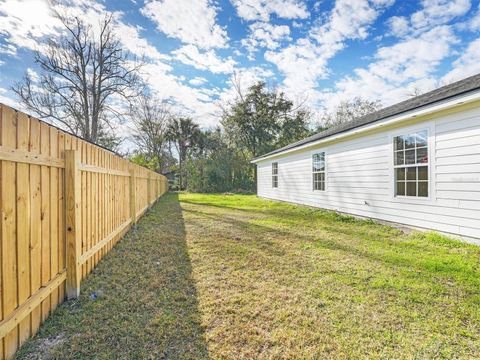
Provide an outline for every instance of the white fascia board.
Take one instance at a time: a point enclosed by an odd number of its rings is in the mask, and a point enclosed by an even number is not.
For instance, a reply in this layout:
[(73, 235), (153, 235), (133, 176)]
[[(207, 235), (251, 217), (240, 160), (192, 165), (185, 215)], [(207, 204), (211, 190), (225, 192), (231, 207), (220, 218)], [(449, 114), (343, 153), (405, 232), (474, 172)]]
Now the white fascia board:
[(275, 157), (281, 156), (288, 153), (317, 146), (324, 143), (342, 139), (354, 135), (394, 124), (400, 122), (446, 110), (480, 100), (480, 91), (477, 90), (466, 95), (460, 95), (447, 100), (424, 106), (418, 109), (411, 110), (376, 121), (371, 124), (364, 125), (341, 133), (336, 134), (289, 149), (257, 159), (251, 160), (251, 163), (256, 163)]

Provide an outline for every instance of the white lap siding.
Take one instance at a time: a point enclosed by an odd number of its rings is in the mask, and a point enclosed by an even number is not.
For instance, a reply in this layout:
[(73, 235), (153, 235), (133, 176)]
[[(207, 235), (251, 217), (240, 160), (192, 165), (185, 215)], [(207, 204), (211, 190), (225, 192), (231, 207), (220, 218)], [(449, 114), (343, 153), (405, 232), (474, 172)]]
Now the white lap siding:
[[(438, 117), (412, 125), (387, 130), (349, 140), (326, 143), (326, 145), (275, 157), (258, 163), (258, 195), (262, 197), (307, 205), (429, 229), (469, 237), (480, 238), (480, 109), (476, 108)], [(393, 147), (393, 136), (406, 134), (419, 129), (429, 129), (430, 195), (428, 199), (414, 198), (398, 198), (394, 196)], [(317, 151), (326, 151), (326, 191), (313, 191), (312, 180), (312, 154)], [(271, 169), (271, 162), (278, 162), (278, 188), (272, 188)]]

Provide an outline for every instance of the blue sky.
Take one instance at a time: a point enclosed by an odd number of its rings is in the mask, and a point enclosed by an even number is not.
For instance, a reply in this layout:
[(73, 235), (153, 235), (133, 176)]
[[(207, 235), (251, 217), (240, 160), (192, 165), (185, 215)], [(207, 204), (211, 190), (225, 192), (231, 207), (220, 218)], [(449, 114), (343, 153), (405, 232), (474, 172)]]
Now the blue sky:
[[(478, 0), (428, 0), (424, 1), (362, 0), (147, 0), (116, 1), (68, 0), (52, 3), (41, 0), (0, 0), (0, 101), (20, 108), (9, 88), (28, 71), (35, 77), (38, 70), (32, 60), (33, 49), (41, 49), (46, 39), (58, 36), (63, 31), (52, 15), (52, 9), (78, 14), (95, 27), (106, 10), (114, 13), (116, 31), (124, 47), (134, 54), (146, 58), (143, 76), (160, 99), (169, 99), (177, 112), (190, 115), (204, 127), (213, 126), (219, 122), (220, 105), (234, 98), (232, 78), (236, 78), (244, 89), (259, 79), (281, 89), (294, 101), (307, 103), (316, 116), (335, 107), (338, 102), (360, 96), (389, 105), (411, 96), (480, 72), (480, 8)], [(121, 130), (128, 134), (128, 125)]]

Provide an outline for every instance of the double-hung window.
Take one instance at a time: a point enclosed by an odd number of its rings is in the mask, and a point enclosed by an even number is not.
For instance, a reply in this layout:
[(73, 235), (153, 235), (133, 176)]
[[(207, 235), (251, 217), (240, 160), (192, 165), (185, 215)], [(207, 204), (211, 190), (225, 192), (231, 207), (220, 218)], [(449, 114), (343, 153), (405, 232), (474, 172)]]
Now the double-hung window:
[(429, 165), (428, 142), (428, 134), (427, 130), (423, 130), (405, 135), (394, 137), (394, 148), (395, 196), (420, 197), (429, 197)]
[(274, 188), (278, 188), (278, 164), (277, 162), (273, 162), (272, 165), (272, 187)]
[(313, 190), (325, 191), (326, 180), (325, 173), (325, 152), (320, 152), (312, 155), (312, 172), (313, 186)]

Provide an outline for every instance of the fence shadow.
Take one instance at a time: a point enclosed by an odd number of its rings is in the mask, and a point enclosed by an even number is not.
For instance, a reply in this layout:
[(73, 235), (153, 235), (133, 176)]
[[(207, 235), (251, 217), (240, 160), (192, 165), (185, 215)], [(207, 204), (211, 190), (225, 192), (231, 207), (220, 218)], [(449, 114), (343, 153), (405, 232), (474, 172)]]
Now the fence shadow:
[(204, 359), (209, 358), (204, 332), (198, 307), (197, 293), (192, 273), (192, 268), (186, 242), (185, 226), (177, 194), (167, 194), (140, 221), (136, 230), (130, 231), (102, 261), (82, 285), (82, 294), (78, 300), (66, 302), (47, 320), (36, 337), (25, 344), (17, 354), (17, 358), (114, 358), (137, 359)]

